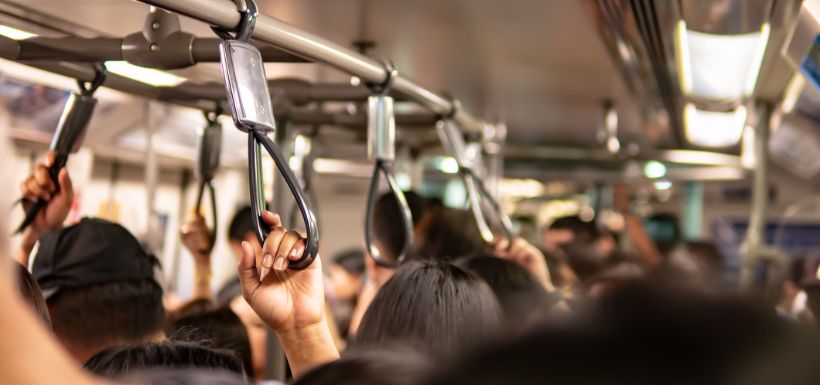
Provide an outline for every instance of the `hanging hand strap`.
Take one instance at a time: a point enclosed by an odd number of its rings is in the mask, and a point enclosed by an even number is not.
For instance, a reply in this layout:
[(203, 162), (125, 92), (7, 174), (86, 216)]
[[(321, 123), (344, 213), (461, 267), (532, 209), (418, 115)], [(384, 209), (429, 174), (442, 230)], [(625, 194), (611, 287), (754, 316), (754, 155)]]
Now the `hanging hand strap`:
[(218, 117), (221, 115), (222, 111), (218, 103), (216, 110), (212, 112), (203, 112), (205, 118), (207, 123), (201, 132), (198, 145), (198, 155), (196, 169), (196, 176), (199, 181), (199, 187), (194, 212), (200, 214), (205, 191), (207, 187), (210, 197), (212, 224), (213, 229), (217, 228), (218, 223), (217, 200), (214, 186), (212, 181), (218, 168), (220, 163), (222, 132), (222, 128), (218, 121)]
[[(402, 263), (411, 252), (414, 234), (414, 228), (412, 215), (403, 192), (398, 185), (392, 171), (392, 164), (395, 158), (395, 120), (392, 97), (388, 96), (397, 72), (392, 63), (386, 61), (385, 66), (386, 78), (382, 84), (370, 86), (373, 93), (368, 100), (368, 152), (369, 158), (375, 160), (374, 169), (368, 194), (365, 218), (365, 241), (370, 255), (378, 265), (385, 267), (395, 267)], [(372, 219), (375, 204), (378, 196), (380, 176), (384, 176), (391, 193), (399, 207), (403, 228), (405, 233), (404, 244), (400, 253), (395, 260), (388, 260), (376, 246), (373, 238)]]
[[(484, 203), (488, 204), (493, 212), (507, 238), (512, 240), (514, 236), (513, 226), (511, 220), (503, 211), (499, 204), (488, 190), (483, 182), (475, 173), (474, 166), (467, 160), (465, 140), (451, 119), (440, 120), (437, 126), (437, 131), (445, 151), (455, 158), (459, 166), (459, 173), (464, 181), (471, 210), (477, 226), (482, 237), (486, 242), (490, 243), (494, 241), (495, 237), (484, 213)], [(449, 115), (455, 116), (456, 108)], [(459, 106), (454, 101), (453, 106)]]
[(310, 265), (317, 256), (319, 241), (319, 235), (315, 217), (296, 178), (278, 147), (267, 135), (275, 131), (275, 122), (262, 58), (258, 49), (247, 42), (255, 25), (256, 7), (252, 0), (237, 0), (239, 10), (243, 14), (234, 39), (227, 31), (215, 29), (216, 33), (224, 39), (219, 45), (220, 59), (233, 119), (237, 128), (248, 134), (249, 182), (254, 229), (260, 244), (264, 244), (270, 231), (260, 218), (265, 209), (264, 184), (262, 176), (261, 150), (263, 147), (271, 157), (289, 188), (303, 217), (307, 234), (306, 248), (300, 260), (289, 262), (289, 269), (303, 269)]
[[(55, 192), (59, 192), (59, 183), (58, 178), (60, 170), (65, 167), (70, 153), (75, 152), (79, 149), (81, 143), (97, 102), (93, 95), (98, 88), (104, 83), (107, 73), (105, 66), (100, 63), (94, 63), (95, 76), (91, 82), (76, 81), (80, 90), (71, 94), (67, 100), (50, 146), (55, 153), (55, 160), (48, 170), (49, 176), (55, 187)], [(40, 211), (47, 206), (48, 202), (39, 198), (28, 210), (23, 220), (14, 233), (19, 233), (26, 229), (34, 220)]]
[(264, 184), (261, 174), (262, 169), (261, 156), (261, 147), (272, 157), (276, 166), (290, 190), (302, 215), (305, 225), (307, 240), (305, 251), (299, 260), (289, 262), (289, 269), (303, 269), (310, 265), (317, 255), (319, 243), (319, 233), (316, 219), (296, 178), (278, 147), (264, 132), (257, 130), (250, 130), (248, 142), (249, 172), (249, 178), (251, 190), (251, 205), (253, 213), (254, 228), (260, 244), (264, 244), (270, 230), (261, 219), (261, 215), (265, 211)]

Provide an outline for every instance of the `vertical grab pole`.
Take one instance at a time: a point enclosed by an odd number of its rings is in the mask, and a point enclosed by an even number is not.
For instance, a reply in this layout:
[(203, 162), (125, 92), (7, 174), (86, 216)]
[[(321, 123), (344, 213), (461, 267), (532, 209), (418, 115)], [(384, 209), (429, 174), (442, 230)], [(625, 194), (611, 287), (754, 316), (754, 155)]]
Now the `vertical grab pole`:
[(765, 229), (769, 195), (768, 174), (768, 144), (771, 113), (771, 108), (768, 104), (758, 109), (758, 120), (754, 129), (755, 135), (754, 150), (756, 166), (754, 170), (752, 188), (752, 201), (750, 217), (745, 240), (742, 247), (742, 258), (740, 280), (741, 290), (748, 292), (753, 290), (755, 286), (755, 271), (764, 257), (765, 239)]

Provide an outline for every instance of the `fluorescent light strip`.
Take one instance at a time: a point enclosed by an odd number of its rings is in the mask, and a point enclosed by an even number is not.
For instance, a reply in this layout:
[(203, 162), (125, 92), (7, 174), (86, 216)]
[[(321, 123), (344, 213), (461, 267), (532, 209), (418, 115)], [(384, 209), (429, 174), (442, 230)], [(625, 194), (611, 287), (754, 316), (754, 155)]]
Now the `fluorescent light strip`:
[(684, 122), (687, 139), (690, 143), (705, 147), (726, 147), (735, 145), (739, 142), (745, 125), (747, 114), (747, 110), (745, 106), (739, 106), (734, 111), (726, 112), (719, 112), (700, 110), (695, 107), (691, 102), (684, 107)]
[(745, 96), (749, 96), (753, 94), (756, 86), (765, 53), (767, 48), (770, 35), (770, 26), (768, 22), (761, 25), (760, 36), (755, 54), (750, 67), (745, 86), (744, 93)]
[(109, 72), (134, 80), (157, 87), (171, 87), (176, 86), (186, 81), (186, 79), (182, 77), (163, 71), (134, 65), (124, 61), (109, 61), (105, 63)]
[(14, 40), (22, 40), (37, 36), (36, 34), (26, 31), (4, 25), (0, 25), (0, 35), (1, 35)]
[(692, 95), (714, 100), (736, 100), (752, 95), (756, 86), (764, 56), (766, 52), (771, 31), (769, 23), (763, 23), (759, 32), (740, 34), (717, 34), (688, 30), (685, 20), (679, 20), (676, 30), (676, 50), (679, 85), (684, 95)]
[(677, 37), (676, 53), (678, 58), (678, 73), (681, 89), (684, 95), (692, 94), (693, 84), (693, 79), (689, 47), (688, 32), (687, 26), (684, 20), (680, 20), (677, 25), (676, 37)]

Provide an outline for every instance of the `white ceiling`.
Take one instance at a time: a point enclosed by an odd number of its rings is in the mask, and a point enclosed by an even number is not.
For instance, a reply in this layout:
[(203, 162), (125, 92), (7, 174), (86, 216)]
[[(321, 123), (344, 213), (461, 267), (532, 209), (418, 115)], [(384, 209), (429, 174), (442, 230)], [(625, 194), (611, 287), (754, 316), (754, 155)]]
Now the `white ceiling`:
[[(527, 144), (548, 143), (568, 143), (587, 146), (595, 145), (595, 135), (603, 115), (603, 100), (612, 99), (619, 110), (622, 134), (640, 136), (639, 107), (633, 102), (597, 33), (596, 28), (581, 1), (559, 0), (541, 1), (445, 0), (256, 0), (262, 13), (279, 18), (310, 32), (347, 46), (354, 40), (364, 38), (377, 43), (372, 55), (393, 60), (399, 70), (433, 91), (445, 91), (455, 96), (473, 113), (490, 120), (503, 119), (509, 127), (510, 142)], [(149, 7), (131, 0), (26, 0), (25, 6), (81, 25), (110, 36), (122, 36), (140, 29)], [(319, 81), (345, 81), (347, 76), (327, 67), (308, 64), (271, 65), (269, 76), (296, 76)], [(182, 28), (198, 35), (209, 36), (213, 33), (202, 23), (185, 19)], [(198, 77), (218, 76), (212, 65), (200, 70)]]

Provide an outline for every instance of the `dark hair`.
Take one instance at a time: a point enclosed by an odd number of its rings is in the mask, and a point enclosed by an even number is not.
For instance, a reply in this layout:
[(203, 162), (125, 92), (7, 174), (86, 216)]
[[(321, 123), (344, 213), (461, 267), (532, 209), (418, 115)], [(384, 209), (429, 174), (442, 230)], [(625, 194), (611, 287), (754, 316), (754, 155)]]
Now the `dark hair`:
[(255, 230), (252, 217), (253, 212), (250, 206), (246, 205), (237, 210), (229, 223), (228, 232), (228, 240), (233, 241), (240, 242), (244, 240), (247, 233), (255, 233)]
[(316, 367), (297, 379), (292, 385), (416, 385), (429, 374), (432, 368), (432, 362), (425, 356), (413, 350), (392, 348), (390, 349), (377, 349), (344, 354), (341, 359)]
[(508, 384), (514, 385), (561, 384), (757, 384), (775, 383), (802, 384), (816, 383), (819, 369), (817, 335), (794, 329), (768, 311), (751, 308), (738, 301), (689, 293), (668, 293), (653, 287), (636, 286), (622, 290), (599, 305), (594, 316), (573, 322), (549, 327), (471, 357), (464, 364), (453, 367), (450, 373), (428, 384), (452, 385), (465, 384), (475, 385)]
[[(374, 204), (372, 228), (375, 239), (378, 240), (382, 249), (381, 252), (386, 255), (388, 259), (393, 260), (400, 254), (406, 242), (402, 216), (404, 215), (402, 207), (397, 202), (394, 195), (388, 192), (379, 196)], [(425, 203), (424, 198), (412, 191), (405, 191), (404, 195), (413, 220), (416, 224), (422, 216), (425, 210)]]
[(351, 275), (361, 275), (365, 269), (365, 253), (362, 249), (356, 248), (352, 249), (346, 250), (336, 255), (332, 260), (333, 264), (337, 265)]
[(47, 327), (51, 328), (51, 320), (48, 309), (40, 288), (36, 281), (27, 269), (19, 263), (15, 263), (17, 270), (17, 278), (18, 289), (24, 300), (35, 313), (44, 323)]
[(227, 306), (215, 307), (210, 301), (201, 299), (189, 302), (174, 313), (169, 315), (169, 321), (168, 334), (175, 340), (189, 341), (193, 342), (206, 341), (215, 347), (232, 351), (242, 362), (247, 376), (252, 378), (252, 353), (247, 330), (239, 317)]
[(158, 368), (154, 369), (137, 370), (117, 380), (128, 384), (139, 385), (189, 385), (193, 384), (200, 385), (247, 385), (247, 381), (243, 377), (231, 372), (215, 370), (191, 369), (179, 369)]
[(460, 259), (456, 263), (456, 265), (481, 278), (487, 283), (495, 295), (504, 313), (506, 320), (516, 324), (526, 323), (544, 316), (551, 307), (559, 300), (549, 295), (544, 288), (532, 274), (524, 268), (514, 262), (502, 259), (491, 255), (477, 254), (477, 255)]
[(113, 347), (98, 353), (89, 359), (84, 366), (88, 370), (103, 377), (114, 378), (124, 376), (135, 370), (158, 368), (181, 369), (216, 370), (227, 371), (241, 375), (243, 371), (242, 362), (229, 350), (208, 348), (196, 343), (189, 342), (168, 340), (163, 342), (152, 342), (139, 345)]
[(473, 217), (467, 211), (441, 207), (429, 211), (421, 220), (417, 228), (416, 249), (414, 254), (416, 258), (450, 261), (485, 250), (486, 246), (479, 233)]
[(117, 343), (140, 343), (162, 331), (165, 319), (162, 297), (162, 289), (154, 279), (138, 281), (127, 281), (61, 290), (47, 300), (55, 334), (71, 347), (85, 351), (93, 349), (102, 349)]
[(594, 245), (587, 242), (572, 242), (560, 247), (564, 253), (567, 263), (580, 280), (585, 282), (605, 270), (611, 263), (610, 257), (600, 252)]
[(566, 216), (557, 218), (546, 228), (549, 230), (555, 230), (562, 229), (571, 231), (576, 237), (591, 238), (596, 232), (592, 223), (584, 221), (577, 216)]
[(493, 333), (499, 323), (499, 308), (496, 300), (486, 283), (456, 266), (445, 262), (428, 260), (422, 261), (413, 260), (406, 263), (398, 269), (395, 274), (378, 292), (364, 315), (352, 345), (357, 348), (377, 348), (394, 343), (409, 343), (432, 353), (445, 354), (459, 351), (470, 344), (480, 342)]

